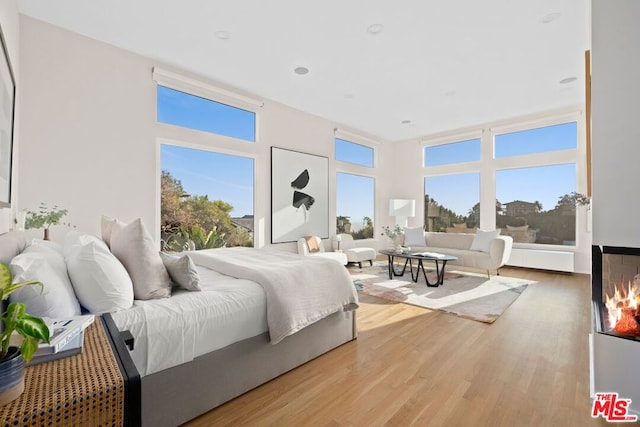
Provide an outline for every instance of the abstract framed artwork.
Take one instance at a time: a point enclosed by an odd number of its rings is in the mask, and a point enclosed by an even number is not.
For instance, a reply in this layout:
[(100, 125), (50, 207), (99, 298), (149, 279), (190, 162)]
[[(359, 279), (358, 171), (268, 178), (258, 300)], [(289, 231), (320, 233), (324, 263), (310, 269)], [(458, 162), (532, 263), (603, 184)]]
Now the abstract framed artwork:
[(271, 146), (271, 243), (295, 242), (301, 237), (313, 235), (323, 238), (328, 238), (329, 230), (328, 177), (328, 158)]
[(10, 207), (11, 203), (11, 187), (12, 165), (13, 141), (14, 118), (15, 106), (15, 81), (8, 53), (6, 42), (1, 27), (0, 29), (0, 41), (2, 45), (0, 63), (0, 207)]

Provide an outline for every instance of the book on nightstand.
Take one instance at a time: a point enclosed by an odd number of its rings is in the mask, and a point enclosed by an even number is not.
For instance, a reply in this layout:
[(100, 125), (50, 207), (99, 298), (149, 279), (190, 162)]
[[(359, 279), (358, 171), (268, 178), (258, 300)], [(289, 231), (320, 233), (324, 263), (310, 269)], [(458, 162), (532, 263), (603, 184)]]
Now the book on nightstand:
[(30, 366), (63, 358), (79, 354), (82, 352), (84, 337), (84, 329), (79, 334), (75, 336), (55, 353), (37, 351), (32, 358), (25, 366)]
[(50, 336), (49, 343), (40, 343), (35, 354), (37, 355), (57, 353), (64, 348), (76, 337), (94, 321), (95, 317), (94, 315), (83, 315), (70, 318), (71, 319), (56, 320), (51, 323), (47, 322), (50, 330)]
[[(33, 365), (70, 356), (81, 353), (84, 339), (84, 331), (95, 319), (95, 315), (83, 315), (61, 320), (43, 319), (49, 328), (50, 332), (50, 336), (49, 343), (40, 343), (30, 362), (26, 366)], [(19, 346), (23, 338), (16, 333), (11, 338), (12, 345)]]

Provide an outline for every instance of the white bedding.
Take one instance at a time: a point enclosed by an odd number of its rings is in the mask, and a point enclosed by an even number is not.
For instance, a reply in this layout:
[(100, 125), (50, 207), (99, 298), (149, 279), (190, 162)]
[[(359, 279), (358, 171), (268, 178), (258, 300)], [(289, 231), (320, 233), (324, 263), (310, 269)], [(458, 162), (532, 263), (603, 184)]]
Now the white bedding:
[(135, 346), (131, 354), (135, 364), (142, 377), (176, 365), (190, 361), (194, 358), (242, 340), (267, 332), (266, 297), (263, 287), (252, 281), (233, 278), (203, 267), (197, 266), (201, 281), (202, 292), (192, 292), (174, 289), (171, 298), (134, 302), (134, 306), (130, 309), (112, 313), (112, 317), (120, 330), (130, 330), (135, 339)]
[(328, 259), (317, 257), (309, 257), (271, 249), (259, 249), (240, 247), (233, 247), (189, 252), (189, 256), (197, 265), (204, 266), (234, 277), (252, 280), (260, 284), (266, 292), (267, 316), (271, 343), (276, 344), (288, 336), (317, 321), (339, 311), (357, 309), (358, 297), (349, 274), (341, 263)]

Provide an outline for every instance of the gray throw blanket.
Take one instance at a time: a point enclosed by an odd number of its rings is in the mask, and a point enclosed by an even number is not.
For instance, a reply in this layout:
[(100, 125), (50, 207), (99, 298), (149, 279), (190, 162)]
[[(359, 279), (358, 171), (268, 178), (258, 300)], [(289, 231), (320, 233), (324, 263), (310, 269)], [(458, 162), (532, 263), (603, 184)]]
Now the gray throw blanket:
[(261, 285), (265, 289), (267, 304), (267, 318), (271, 343), (276, 344), (288, 336), (317, 321), (339, 311), (352, 310), (358, 307), (358, 297), (349, 274), (343, 265), (333, 260), (317, 257), (308, 257), (278, 250), (237, 247), (205, 250), (188, 252), (189, 257), (198, 265), (215, 270), (223, 274), (238, 278), (251, 280)]

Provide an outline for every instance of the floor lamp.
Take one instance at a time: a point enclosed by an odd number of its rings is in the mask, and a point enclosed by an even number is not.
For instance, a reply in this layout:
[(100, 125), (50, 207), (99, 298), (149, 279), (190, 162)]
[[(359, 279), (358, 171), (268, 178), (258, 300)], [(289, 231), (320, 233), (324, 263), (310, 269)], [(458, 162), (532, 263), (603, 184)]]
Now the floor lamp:
[(415, 200), (401, 199), (390, 199), (389, 208), (389, 216), (396, 216), (396, 224), (402, 227), (407, 227), (408, 223), (408, 217), (415, 217)]

